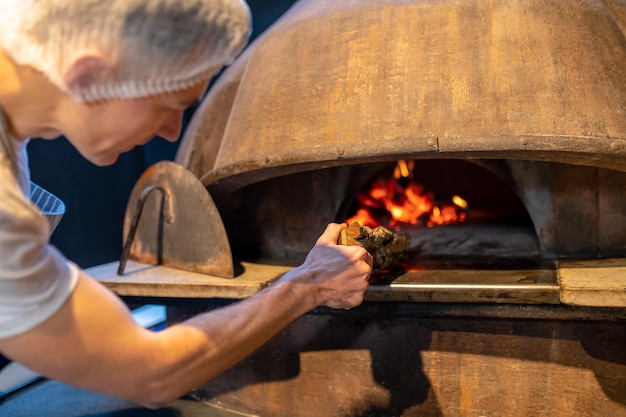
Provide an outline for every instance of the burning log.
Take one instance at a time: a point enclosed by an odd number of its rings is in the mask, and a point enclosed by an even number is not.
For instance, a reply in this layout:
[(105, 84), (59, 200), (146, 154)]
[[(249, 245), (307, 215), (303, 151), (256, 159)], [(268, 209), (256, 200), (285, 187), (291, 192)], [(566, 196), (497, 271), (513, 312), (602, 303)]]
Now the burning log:
[(372, 229), (357, 222), (352, 222), (347, 229), (343, 230), (340, 237), (340, 244), (351, 246), (356, 245), (364, 247), (373, 257), (373, 272), (390, 271), (400, 266), (406, 259), (405, 251), (410, 244), (411, 240), (410, 236), (405, 233), (397, 234), (381, 226)]

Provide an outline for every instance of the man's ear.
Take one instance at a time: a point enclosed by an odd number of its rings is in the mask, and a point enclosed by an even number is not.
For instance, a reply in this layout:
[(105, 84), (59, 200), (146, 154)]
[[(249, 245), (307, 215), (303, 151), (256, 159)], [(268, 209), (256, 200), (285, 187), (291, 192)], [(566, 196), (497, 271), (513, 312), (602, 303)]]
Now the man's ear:
[(81, 96), (83, 91), (88, 88), (105, 80), (112, 73), (112, 67), (110, 63), (99, 54), (89, 53), (77, 55), (67, 68), (63, 76), (65, 84), (70, 92), (75, 95)]

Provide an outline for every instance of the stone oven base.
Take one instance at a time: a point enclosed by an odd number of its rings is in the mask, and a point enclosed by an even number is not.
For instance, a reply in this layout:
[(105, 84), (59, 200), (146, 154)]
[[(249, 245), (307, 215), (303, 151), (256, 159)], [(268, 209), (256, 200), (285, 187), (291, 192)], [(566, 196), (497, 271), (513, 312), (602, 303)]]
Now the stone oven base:
[[(490, 416), (626, 416), (626, 287), (626, 260), (608, 260), (559, 262), (554, 269), (507, 269), (488, 271), (442, 269), (413, 272), (414, 283), (408, 273), (388, 285), (372, 285), (362, 306), (347, 312), (320, 308), (300, 318), (254, 354), (230, 370), (199, 387), (191, 395), (208, 406), (234, 415), (272, 417)], [(290, 268), (286, 266), (241, 263), (242, 270), (235, 279), (224, 279), (130, 261), (125, 276), (116, 276), (117, 262), (92, 268), (87, 272), (130, 302), (168, 304), (169, 323), (251, 296)], [(483, 286), (478, 279), (492, 279)]]
[(386, 305), (368, 303), (349, 312), (336, 312), (324, 309), (302, 317), (255, 354), (232, 369), (195, 390), (191, 396), (207, 403), (246, 416), (280, 417), (451, 416), (560, 416), (567, 417), (599, 415), (626, 416), (626, 315), (625, 311), (539, 306), (516, 306), (404, 304)]

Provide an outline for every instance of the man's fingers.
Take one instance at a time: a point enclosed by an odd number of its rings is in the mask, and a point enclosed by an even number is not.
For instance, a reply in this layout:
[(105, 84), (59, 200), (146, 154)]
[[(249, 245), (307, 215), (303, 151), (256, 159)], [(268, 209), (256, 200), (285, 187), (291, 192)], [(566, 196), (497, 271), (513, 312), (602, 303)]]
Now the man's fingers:
[(344, 299), (338, 300), (329, 301), (325, 306), (335, 309), (343, 309), (348, 310), (361, 305), (364, 299), (363, 292)]
[(317, 239), (317, 244), (332, 245), (336, 245), (340, 237), (341, 231), (347, 227), (347, 225), (343, 224), (334, 223), (330, 223), (326, 228), (322, 235)]
[(365, 253), (365, 260), (367, 264), (368, 264), (370, 268), (373, 268), (373, 258), (371, 254), (367, 251)]

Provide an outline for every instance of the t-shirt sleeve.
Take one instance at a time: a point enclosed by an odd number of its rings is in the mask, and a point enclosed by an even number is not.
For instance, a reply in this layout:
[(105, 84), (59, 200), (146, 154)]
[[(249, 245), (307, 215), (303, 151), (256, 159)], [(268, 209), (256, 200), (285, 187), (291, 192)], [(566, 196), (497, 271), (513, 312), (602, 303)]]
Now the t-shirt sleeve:
[(0, 338), (7, 338), (27, 331), (42, 323), (56, 313), (73, 291), (79, 276), (79, 268), (71, 263), (54, 247), (48, 243), (48, 223), (39, 211), (24, 195), (21, 188), (7, 164), (0, 157)]

